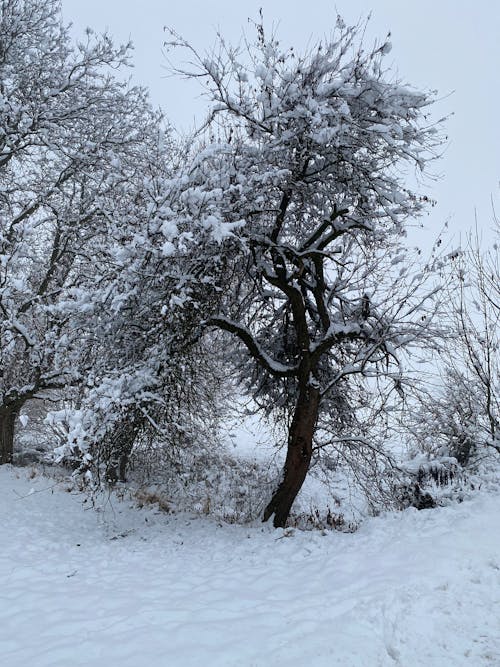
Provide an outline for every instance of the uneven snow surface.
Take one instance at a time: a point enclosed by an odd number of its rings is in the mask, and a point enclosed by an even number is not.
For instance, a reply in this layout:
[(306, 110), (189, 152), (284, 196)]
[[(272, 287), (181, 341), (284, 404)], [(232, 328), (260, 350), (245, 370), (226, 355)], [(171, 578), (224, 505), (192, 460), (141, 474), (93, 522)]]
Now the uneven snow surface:
[(220, 526), (212, 521), (131, 508), (130, 503), (114, 501), (98, 513), (82, 504), (82, 498), (39, 476), (29, 480), (26, 472), (5, 466), (0, 469), (0, 563), (2, 575), (0, 593), (0, 664), (4, 667), (149, 667), (260, 666), (423, 667), (500, 667), (500, 497), (483, 493), (460, 505), (429, 511), (408, 511), (367, 521), (356, 534), (275, 531), (266, 526)]

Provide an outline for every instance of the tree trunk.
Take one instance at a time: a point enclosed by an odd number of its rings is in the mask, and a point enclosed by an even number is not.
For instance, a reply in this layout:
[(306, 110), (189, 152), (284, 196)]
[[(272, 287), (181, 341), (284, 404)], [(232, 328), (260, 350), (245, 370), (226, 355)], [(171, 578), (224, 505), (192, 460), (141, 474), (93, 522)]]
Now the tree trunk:
[(106, 480), (111, 486), (119, 482), (126, 482), (126, 473), (129, 459), (136, 441), (143, 417), (141, 413), (129, 411), (123, 417), (115, 426), (112, 432), (106, 435), (104, 446), (101, 446), (102, 453), (106, 466)]
[(264, 512), (263, 521), (267, 521), (274, 513), (273, 527), (284, 527), (295, 499), (302, 486), (308, 471), (312, 455), (312, 442), (318, 414), (320, 396), (317, 388), (306, 386), (300, 390), (298, 399), (289, 434), (287, 454), (284, 469), (283, 479)]
[(0, 465), (10, 463), (12, 462), (14, 449), (14, 438), (15, 422), (19, 413), (20, 408), (16, 405), (9, 405), (0, 407)]

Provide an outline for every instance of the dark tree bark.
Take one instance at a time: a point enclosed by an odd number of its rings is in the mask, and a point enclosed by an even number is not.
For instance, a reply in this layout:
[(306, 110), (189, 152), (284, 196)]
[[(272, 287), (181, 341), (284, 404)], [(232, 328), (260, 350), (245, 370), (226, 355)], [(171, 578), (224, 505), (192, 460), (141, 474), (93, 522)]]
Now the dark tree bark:
[(319, 389), (308, 385), (301, 387), (289, 433), (287, 454), (284, 469), (283, 479), (264, 512), (263, 521), (267, 521), (274, 513), (273, 525), (277, 528), (285, 526), (293, 503), (305, 480), (309, 467), (312, 455), (312, 448), (313, 436), (318, 415), (320, 398)]
[(21, 406), (17, 404), (12, 404), (0, 407), (0, 465), (11, 463), (13, 459), (14, 447), (14, 441), (15, 423), (19, 413)]
[(144, 419), (140, 411), (129, 411), (123, 417), (115, 426), (112, 432), (107, 434), (105, 438), (105, 442), (98, 447), (101, 457), (104, 453), (104, 461), (106, 468), (105, 476), (108, 483), (112, 486), (118, 482), (126, 482), (126, 475), (129, 459), (142, 424)]

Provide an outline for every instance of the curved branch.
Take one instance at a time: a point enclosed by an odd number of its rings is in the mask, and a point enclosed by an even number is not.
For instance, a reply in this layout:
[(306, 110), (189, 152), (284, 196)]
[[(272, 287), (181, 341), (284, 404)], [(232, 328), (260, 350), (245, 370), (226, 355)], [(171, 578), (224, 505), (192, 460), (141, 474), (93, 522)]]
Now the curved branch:
[(298, 371), (298, 366), (289, 366), (277, 361), (264, 351), (260, 345), (246, 327), (223, 316), (219, 315), (211, 318), (205, 322), (207, 326), (215, 326), (236, 336), (246, 347), (252, 357), (264, 368), (272, 375), (276, 377), (295, 377)]

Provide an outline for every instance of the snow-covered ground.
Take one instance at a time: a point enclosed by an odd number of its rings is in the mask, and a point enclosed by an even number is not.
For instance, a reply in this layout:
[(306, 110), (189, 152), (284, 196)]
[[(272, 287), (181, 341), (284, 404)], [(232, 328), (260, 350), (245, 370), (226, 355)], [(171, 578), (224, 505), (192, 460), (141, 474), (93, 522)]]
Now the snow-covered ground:
[(206, 666), (369, 667), (476, 667), (500, 665), (500, 496), (481, 492), (463, 504), (427, 511), (412, 510), (368, 520), (353, 534), (272, 530), (267, 526), (220, 525), (209, 519), (167, 515), (152, 508), (138, 510), (129, 503), (114, 500), (98, 513), (82, 504), (82, 499), (46, 478), (6, 466), (0, 469), (0, 570), (0, 664), (4, 667), (202, 667)]

